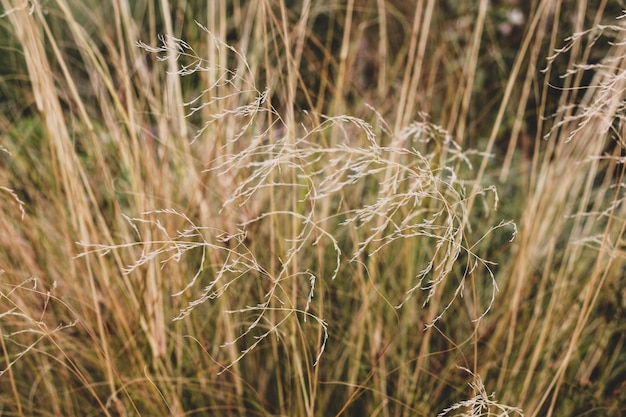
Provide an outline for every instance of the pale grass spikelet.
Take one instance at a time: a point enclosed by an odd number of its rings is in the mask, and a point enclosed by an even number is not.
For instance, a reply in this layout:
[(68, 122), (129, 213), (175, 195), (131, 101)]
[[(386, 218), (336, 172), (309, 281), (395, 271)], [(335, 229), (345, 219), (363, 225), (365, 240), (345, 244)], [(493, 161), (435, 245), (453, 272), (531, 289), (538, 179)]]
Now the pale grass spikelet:
[(21, 216), (21, 220), (24, 220), (25, 214), (25, 204), (13, 190), (9, 188), (2, 186), (0, 186), (0, 190), (7, 192), (17, 204), (20, 211)]
[[(215, 36), (204, 26), (196, 21), (196, 25), (212, 39), (213, 45), (219, 52), (222, 48), (230, 52), (241, 68), (233, 68), (227, 67), (217, 62), (212, 62), (202, 57), (184, 40), (168, 35), (158, 35), (158, 46), (151, 46), (141, 41), (137, 41), (136, 45), (148, 52), (156, 54), (158, 61), (165, 61), (171, 58), (169, 54), (174, 53), (174, 58), (180, 63), (179, 68), (174, 75), (183, 77), (198, 73), (207, 72), (214, 73), (215, 81), (191, 99), (181, 104), (188, 109), (187, 118), (206, 108), (211, 108), (211, 113), (203, 123), (202, 127), (198, 128), (193, 139), (192, 144), (207, 131), (209, 127), (217, 121), (230, 116), (249, 118), (249, 122), (240, 126), (240, 131), (229, 141), (234, 141), (244, 136), (251, 127), (253, 116), (261, 112), (269, 111), (265, 106), (269, 92), (268, 88), (262, 92), (257, 89), (245, 56), (244, 54)], [(229, 90), (226, 95), (219, 95), (215, 93), (219, 90)], [(233, 100), (242, 104), (233, 107), (228, 107)]]
[[(200, 275), (203, 271), (208, 250), (223, 254), (224, 262), (218, 271), (215, 278), (205, 287), (201, 295), (184, 309), (173, 320), (179, 320), (190, 314), (197, 306), (210, 299), (218, 298), (240, 277), (251, 271), (263, 273), (251, 252), (245, 250), (243, 230), (232, 234), (219, 229), (196, 225), (184, 214), (172, 209), (161, 209), (143, 213), (143, 218), (132, 218), (124, 216), (137, 235), (138, 241), (121, 244), (112, 245), (77, 242), (84, 250), (78, 257), (93, 253), (103, 256), (113, 250), (141, 248), (140, 256), (132, 263), (126, 266), (123, 272), (128, 275), (148, 263), (158, 261), (163, 268), (169, 261), (180, 262), (184, 254), (192, 250), (201, 250), (200, 262), (194, 275), (186, 286), (172, 295), (179, 296), (195, 285)], [(148, 218), (152, 215), (166, 215), (175, 216), (184, 220), (187, 227), (178, 231), (173, 235), (164, 228), (159, 218)], [(163, 239), (155, 240), (146, 240), (137, 226), (141, 224), (152, 226), (161, 232)], [(236, 242), (235, 249), (231, 249), (230, 242)], [(234, 278), (228, 279), (224, 277), (234, 275)], [(147, 246), (154, 248), (146, 251)]]
[[(583, 86), (572, 87), (573, 90), (584, 90), (585, 94), (579, 103), (562, 105), (558, 110), (556, 116), (561, 117), (544, 137), (550, 136), (559, 130), (568, 131), (566, 142), (578, 136), (593, 122), (593, 129), (598, 136), (605, 136), (612, 127), (612, 121), (616, 119), (623, 124), (624, 102), (626, 95), (626, 74), (621, 63), (624, 58), (623, 54), (613, 54), (596, 63), (576, 63), (559, 76), (563, 79), (581, 75), (585, 72), (593, 74), (594, 78), (587, 87)], [(548, 58), (548, 65), (544, 71), (554, 64), (555, 60), (563, 54), (569, 51), (574, 45), (587, 40), (586, 47), (590, 49), (603, 35), (615, 40), (606, 42), (614, 47), (625, 46), (626, 28), (623, 23), (615, 25), (598, 25), (592, 28), (576, 34), (568, 38), (564, 47), (555, 50), (554, 54)], [(560, 89), (552, 84), (551, 88)]]
[(453, 414), (457, 417), (480, 417), (484, 416), (503, 417), (524, 416), (523, 412), (520, 408), (503, 405), (494, 400), (495, 393), (488, 394), (480, 376), (475, 374), (468, 369), (463, 367), (458, 368), (465, 371), (475, 379), (469, 385), (474, 393), (474, 397), (468, 400), (461, 401), (445, 409), (436, 416), (441, 417), (449, 415), (451, 412), (463, 409), (467, 409), (467, 411), (460, 414)]
[(28, 14), (31, 15), (33, 14), (37, 5), (35, 1), (31, 0), (24, 0), (22, 5), (7, 9), (6, 8), (4, 12), (0, 14), (0, 18), (3, 18), (9, 15), (18, 11), (25, 10), (28, 8)]
[(319, 347), (314, 364), (316, 367), (324, 352), (328, 338), (328, 324), (322, 319), (315, 315), (302, 310), (290, 308), (278, 307), (279, 308), (270, 307), (266, 304), (262, 304), (255, 306), (251, 306), (236, 310), (228, 310), (224, 313), (231, 314), (237, 313), (239, 314), (252, 312), (257, 313), (255, 321), (250, 324), (247, 329), (234, 340), (224, 343), (222, 347), (233, 345), (252, 331), (261, 321), (268, 312), (278, 312), (285, 313), (284, 317), (276, 323), (270, 324), (269, 329), (262, 334), (254, 336), (255, 342), (245, 348), (237, 358), (221, 370), (220, 374), (229, 369), (246, 356), (246, 354), (256, 348), (264, 339), (273, 334), (280, 338), (279, 330), (281, 326), (294, 314), (303, 316), (303, 321), (306, 322), (306, 317), (312, 319), (322, 328), (323, 334), (323, 338)]
[[(7, 342), (3, 342), (4, 352), (6, 363), (4, 368), (0, 369), (0, 377), (4, 376), (25, 355), (36, 349), (39, 344), (58, 333), (73, 327), (78, 323), (78, 319), (68, 323), (59, 323), (52, 329), (47, 322), (48, 315), (53, 316), (48, 311), (51, 301), (57, 301), (68, 307), (53, 295), (53, 291), (56, 287), (56, 282), (53, 283), (52, 288), (44, 292), (38, 289), (38, 281), (37, 277), (31, 277), (16, 285), (10, 285), (8, 291), (0, 290), (0, 300), (10, 307), (0, 312), (0, 322), (3, 328), (2, 336)], [(26, 308), (21, 301), (24, 294), (31, 295), (37, 295), (43, 297), (43, 304), (34, 311)], [(8, 341), (19, 349), (11, 355), (12, 349), (7, 349)]]

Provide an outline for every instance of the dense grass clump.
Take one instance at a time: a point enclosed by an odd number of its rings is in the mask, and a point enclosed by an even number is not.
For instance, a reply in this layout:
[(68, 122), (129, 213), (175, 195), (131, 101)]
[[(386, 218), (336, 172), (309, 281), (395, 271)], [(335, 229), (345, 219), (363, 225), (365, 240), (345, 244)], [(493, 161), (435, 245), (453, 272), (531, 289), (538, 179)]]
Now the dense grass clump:
[(626, 369), (624, 253), (624, 115), (626, 55), (621, 8), (609, 1), (436, 1), (383, 0), (335, 2), (286, 1), (90, 2), (25, 2), (2, 0), (0, 83), (0, 206), (0, 415), (450, 416), (622, 415)]

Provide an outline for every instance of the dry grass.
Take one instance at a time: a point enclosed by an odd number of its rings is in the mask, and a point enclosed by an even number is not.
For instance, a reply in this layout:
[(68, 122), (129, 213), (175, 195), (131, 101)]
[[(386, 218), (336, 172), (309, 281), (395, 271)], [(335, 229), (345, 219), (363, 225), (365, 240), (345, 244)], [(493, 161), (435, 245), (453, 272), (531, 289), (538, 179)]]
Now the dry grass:
[(2, 0), (1, 30), (9, 34), (0, 81), (4, 93), (0, 151), (0, 245), (1, 415), (228, 415), (251, 416), (580, 415), (589, 412), (620, 416), (624, 375), (624, 236), (623, 174), (624, 30), (611, 1), (589, 6), (586, 1), (480, 2), (399, 1), (297, 2), (189, 2), (186, 9), (168, 1), (119, 3), (25, 2)]

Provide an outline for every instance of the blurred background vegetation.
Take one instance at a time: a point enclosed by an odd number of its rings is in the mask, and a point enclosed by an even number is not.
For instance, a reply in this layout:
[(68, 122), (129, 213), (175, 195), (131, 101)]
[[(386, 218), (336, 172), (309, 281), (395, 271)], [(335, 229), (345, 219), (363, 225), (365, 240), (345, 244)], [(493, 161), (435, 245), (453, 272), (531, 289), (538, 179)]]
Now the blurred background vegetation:
[[(526, 415), (531, 416), (622, 415), (626, 401), (626, 289), (624, 262), (624, 114), (626, 55), (621, 0), (541, 0), (159, 1), (2, 0), (0, 15), (0, 205), (0, 358), (0, 415), (41, 415), (431, 416), (453, 407), (464, 415)], [(369, 221), (358, 213), (383, 201), (390, 179), (399, 202), (419, 183), (417, 196)], [(315, 200), (311, 190), (322, 191), (325, 178), (352, 179)], [(449, 268), (440, 286), (418, 278), (432, 264), (428, 279)], [(420, 235), (401, 235), (404, 220), (420, 225)], [(412, 287), (416, 292), (398, 309)], [(459, 234), (445, 234), (451, 224)]]

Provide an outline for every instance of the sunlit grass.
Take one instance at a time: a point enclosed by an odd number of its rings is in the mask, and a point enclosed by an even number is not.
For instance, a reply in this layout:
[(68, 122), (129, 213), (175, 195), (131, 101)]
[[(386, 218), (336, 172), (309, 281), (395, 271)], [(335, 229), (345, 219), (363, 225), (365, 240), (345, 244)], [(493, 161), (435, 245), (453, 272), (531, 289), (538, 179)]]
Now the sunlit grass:
[(538, 1), (531, 5), (487, 2), (390, 1), (342, 2), (187, 2), (186, 9), (170, 2), (80, 3), (59, 0), (44, 4), (3, 0), (0, 24), (11, 40), (3, 43), (2, 100), (0, 159), (0, 329), (2, 333), (0, 379), (2, 415), (225, 415), (254, 416), (577, 415), (591, 412), (614, 416), (623, 412), (624, 348), (624, 223), (623, 167), (624, 33), (618, 8), (610, 2)]

